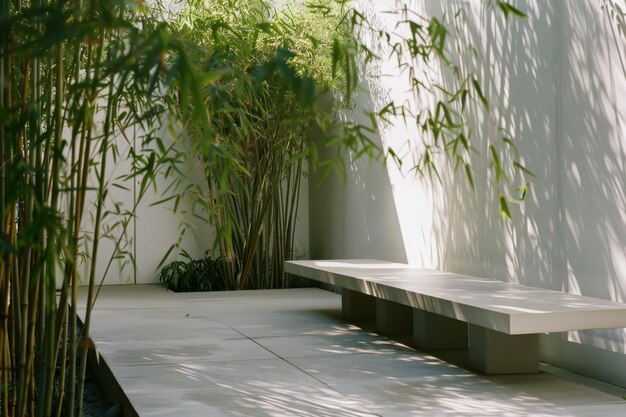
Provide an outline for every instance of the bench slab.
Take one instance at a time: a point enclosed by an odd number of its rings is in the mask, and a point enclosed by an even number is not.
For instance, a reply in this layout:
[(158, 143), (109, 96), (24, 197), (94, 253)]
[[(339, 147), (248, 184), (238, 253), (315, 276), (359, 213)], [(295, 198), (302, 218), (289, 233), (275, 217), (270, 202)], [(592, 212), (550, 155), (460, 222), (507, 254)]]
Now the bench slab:
[(605, 300), (464, 275), (411, 267), (404, 264), (375, 260), (323, 260), (289, 261), (284, 265), (287, 272), (385, 300), (401, 304), (511, 335), (534, 334), (577, 330), (626, 327), (626, 305)]

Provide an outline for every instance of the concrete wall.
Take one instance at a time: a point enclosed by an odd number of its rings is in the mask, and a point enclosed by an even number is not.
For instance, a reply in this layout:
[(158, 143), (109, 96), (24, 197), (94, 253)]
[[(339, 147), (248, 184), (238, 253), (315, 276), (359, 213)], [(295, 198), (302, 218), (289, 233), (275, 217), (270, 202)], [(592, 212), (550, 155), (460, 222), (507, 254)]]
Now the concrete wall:
[[(392, 30), (400, 17), (384, 12), (404, 5), (425, 15), (450, 16), (460, 6), (468, 16), (455, 39), (460, 44), (475, 46), (483, 60), (472, 63), (492, 106), (488, 113), (475, 104), (472, 120), (475, 142), (480, 154), (474, 158), (476, 190), (470, 190), (465, 180), (444, 163), (442, 183), (417, 178), (409, 171), (420, 149), (418, 131), (396, 119), (395, 126), (385, 126), (376, 139), (385, 147), (391, 147), (404, 156), (402, 168), (390, 163), (385, 167), (346, 157), (348, 169), (345, 181), (336, 178), (310, 190), (311, 256), (315, 258), (368, 257), (393, 260), (624, 302), (626, 297), (626, 34), (626, 29), (615, 17), (616, 9), (626, 10), (625, 0), (572, 2), (518, 1), (512, 3), (528, 14), (528, 19), (504, 21), (502, 14), (477, 0), (449, 2), (428, 1), (361, 0), (361, 9), (380, 26)], [(543, 360), (626, 387), (626, 330), (620, 329), (549, 335), (542, 339)], [(500, 221), (495, 183), (488, 172), (486, 156), (489, 144), (496, 139), (501, 127), (516, 140), (525, 165), (537, 175), (524, 205), (512, 207), (513, 222)], [(391, 98), (417, 105), (416, 98), (407, 94), (408, 84), (392, 62), (383, 62), (363, 74), (363, 83), (371, 92), (360, 99), (364, 108), (376, 107)], [(431, 74), (445, 84), (452, 81), (444, 72)]]
[[(155, 187), (138, 202), (136, 217), (131, 235), (134, 239), (134, 256), (136, 260), (136, 269), (133, 279), (123, 273), (116, 276), (117, 268), (105, 282), (109, 284), (122, 283), (157, 283), (158, 266), (172, 244), (178, 243), (181, 249), (187, 252), (195, 259), (202, 257), (213, 248), (214, 231), (210, 224), (206, 222), (206, 217), (200, 219), (195, 216), (191, 200), (182, 200), (178, 209), (173, 211), (173, 202), (154, 204), (164, 198), (164, 194), (173, 178), (166, 179), (162, 176), (157, 178)], [(299, 205), (299, 217), (294, 236), (294, 257), (306, 259), (309, 255), (308, 182), (304, 180), (301, 185)], [(203, 168), (199, 161), (192, 160), (183, 168), (192, 184), (204, 185)], [(178, 248), (167, 256), (167, 262), (180, 258)], [(202, 216), (202, 211), (195, 208), (196, 214)], [(126, 199), (125, 204), (131, 204), (131, 200)], [(219, 255), (211, 251), (213, 256)]]
[[(97, 282), (102, 281), (104, 285), (158, 283), (159, 265), (166, 255), (165, 263), (181, 258), (178, 253), (185, 251), (196, 260), (213, 248), (214, 231), (204, 218), (195, 217), (192, 199), (181, 199), (179, 206), (175, 211), (173, 201), (158, 203), (171, 194), (169, 190), (171, 182), (179, 178), (175, 175), (157, 175), (155, 183), (141, 199), (139, 195), (141, 176), (129, 181), (124, 179), (133, 168), (127, 156), (132, 146), (119, 136), (117, 140), (118, 152), (122, 157), (116, 159), (110, 158), (107, 171), (108, 187), (105, 210), (109, 212), (103, 221), (96, 271)], [(299, 205), (299, 220), (296, 225), (294, 248), (296, 258), (309, 258), (308, 183), (305, 179), (301, 185)], [(204, 185), (203, 168), (201, 162), (192, 158), (179, 167), (189, 179), (179, 186), (179, 190), (189, 185)], [(84, 221), (84, 230), (93, 230), (92, 220), (95, 216), (95, 192), (91, 192), (91, 202), (87, 202), (89, 212)], [(125, 227), (121, 221), (129, 215), (115, 216), (115, 212), (129, 213), (134, 210), (135, 214)], [(164, 128), (161, 137), (167, 147), (173, 140)], [(87, 263), (83, 263), (83, 278), (87, 282)], [(141, 147), (140, 139), (136, 139), (133, 145), (137, 149)], [(202, 209), (195, 208), (195, 213), (203, 217)], [(167, 255), (171, 247), (176, 244), (180, 245)], [(92, 239), (84, 244), (91, 245)], [(178, 147), (186, 145), (179, 143)]]
[[(212, 244), (212, 230), (206, 224), (192, 216), (191, 201), (181, 201), (180, 206), (175, 213), (172, 201), (161, 204), (154, 204), (171, 194), (164, 193), (174, 177), (166, 178), (162, 175), (157, 175), (155, 183), (141, 199), (139, 195), (141, 177), (137, 177), (133, 180), (126, 179), (128, 173), (133, 171), (132, 163), (128, 156), (132, 147), (140, 153), (141, 141), (138, 137), (139, 131), (125, 132), (128, 137), (135, 138), (132, 144), (121, 136), (116, 138), (116, 159), (111, 156), (107, 162), (107, 194), (105, 202), (97, 260), (96, 275), (96, 282), (107, 285), (157, 283), (158, 265), (173, 244), (179, 243), (181, 248), (196, 258), (202, 257)], [(83, 222), (83, 231), (93, 231), (93, 221), (95, 217), (95, 204), (96, 192), (88, 193), (86, 207), (87, 213)], [(201, 164), (191, 162), (182, 167), (193, 183), (203, 183)], [(88, 258), (83, 263), (82, 279), (87, 284), (88, 274)], [(84, 242), (87, 252), (91, 253), (92, 236), (90, 232)], [(171, 143), (171, 139), (165, 128), (161, 136), (167, 147)], [(167, 258), (167, 262), (177, 259), (179, 250), (173, 250)], [(92, 188), (98, 187), (94, 173)], [(188, 225), (181, 237), (183, 223)], [(91, 162), (99, 164), (94, 158)]]

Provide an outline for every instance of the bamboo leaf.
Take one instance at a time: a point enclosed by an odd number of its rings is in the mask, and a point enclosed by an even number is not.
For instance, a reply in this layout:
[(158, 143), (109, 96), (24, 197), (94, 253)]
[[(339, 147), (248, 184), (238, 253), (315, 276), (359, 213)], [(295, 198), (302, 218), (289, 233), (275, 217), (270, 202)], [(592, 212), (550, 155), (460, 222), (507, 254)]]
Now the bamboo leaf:
[(471, 166), (469, 163), (465, 163), (465, 170), (468, 181), (473, 191), (475, 188), (475, 187), (473, 175)]
[(514, 161), (513, 164), (516, 168), (522, 171), (526, 174), (534, 178), (536, 177), (534, 173), (533, 172), (529, 170), (520, 163), (518, 161)]
[(504, 174), (498, 153), (494, 145), (490, 145), (489, 148), (490, 153), (492, 158), (492, 163), (491, 165), (495, 172), (496, 176), (496, 183), (500, 183), (504, 175)]
[(503, 13), (505, 17), (507, 20), (510, 14), (515, 16), (519, 18), (527, 18), (527, 15), (525, 13), (511, 5), (510, 3), (503, 1), (498, 0), (500, 1), (497, 2), (498, 6)]
[(503, 220), (507, 220), (510, 221), (512, 220), (512, 216), (505, 197), (501, 195), (499, 198), (500, 210), (500, 215)]
[(473, 79), (472, 77), (472, 82), (475, 91), (484, 107), (487, 109), (489, 108), (489, 103), (485, 96), (484, 95), (478, 79), (474, 77)]
[(169, 196), (154, 202), (149, 205), (149, 207), (152, 207), (161, 205), (167, 202), (178, 198), (178, 195), (173, 195)]

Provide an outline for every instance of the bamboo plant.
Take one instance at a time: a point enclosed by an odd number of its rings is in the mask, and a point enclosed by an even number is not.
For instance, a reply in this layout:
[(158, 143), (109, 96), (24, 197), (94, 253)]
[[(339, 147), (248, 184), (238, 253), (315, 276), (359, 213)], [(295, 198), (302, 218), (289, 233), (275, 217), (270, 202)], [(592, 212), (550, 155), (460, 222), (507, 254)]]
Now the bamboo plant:
[[(288, 286), (288, 278), (283, 269), (284, 260), (293, 258), (296, 247), (294, 237), (300, 191), (307, 159), (317, 163), (311, 128), (316, 124), (323, 131), (331, 126), (334, 109), (319, 104), (325, 97), (334, 94), (337, 103), (347, 100), (356, 82), (355, 77), (333, 77), (333, 66), (341, 62), (335, 51), (352, 43), (342, 5), (326, 1), (327, 10), (292, 2), (277, 11), (267, 0), (190, 1), (173, 23), (179, 35), (198, 48), (193, 56), (209, 81), (217, 74), (228, 70), (217, 82), (208, 82), (202, 92), (207, 111), (207, 129), (195, 130), (195, 119), (186, 122), (181, 136), (191, 142), (191, 157), (201, 159), (205, 172), (205, 185), (183, 190), (190, 193), (216, 236), (213, 251), (218, 256), (227, 289), (282, 288)], [(335, 135), (344, 145), (372, 155), (380, 152), (365, 134), (352, 133), (351, 142), (344, 141), (347, 135)], [(348, 69), (354, 70), (354, 61), (344, 59)], [(332, 141), (329, 133), (325, 142)]]
[[(0, 210), (2, 221), (0, 236), (0, 415), (9, 417), (38, 416), (80, 416), (91, 318), (97, 288), (103, 277), (97, 275), (96, 264), (100, 240), (112, 237), (117, 249), (112, 257), (120, 256), (130, 220), (135, 214), (136, 205), (124, 210), (112, 204), (108, 189), (117, 183), (122, 188), (124, 183), (110, 178), (111, 164), (126, 156), (120, 154), (119, 140), (136, 128), (141, 132), (129, 154), (135, 168), (124, 180), (141, 182), (137, 195), (144, 195), (162, 156), (151, 144), (155, 139), (167, 98), (162, 92), (163, 66), (169, 42), (167, 26), (153, 20), (142, 10), (141, 3), (124, 1), (2, 0), (0, 6)], [(88, 284), (86, 305), (79, 306), (78, 286)], [(83, 309), (83, 326), (78, 328), (78, 310)]]

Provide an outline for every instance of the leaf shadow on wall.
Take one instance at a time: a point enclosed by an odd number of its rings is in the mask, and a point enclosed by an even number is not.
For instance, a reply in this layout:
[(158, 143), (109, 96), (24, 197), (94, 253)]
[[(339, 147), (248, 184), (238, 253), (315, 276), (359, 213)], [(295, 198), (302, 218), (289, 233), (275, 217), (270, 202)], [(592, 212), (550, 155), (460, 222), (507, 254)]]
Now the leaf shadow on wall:
[[(437, 214), (433, 234), (442, 268), (536, 286), (622, 302), (626, 301), (626, 158), (625, 143), (626, 109), (622, 98), (626, 95), (626, 76), (620, 63), (626, 38), (615, 38), (611, 26), (614, 22), (606, 18), (597, 2), (513, 2), (528, 14), (528, 19), (506, 21), (494, 11), (473, 11), (472, 2), (463, 4), (475, 18), (467, 20), (464, 41), (477, 47), (483, 59), (476, 69), (486, 94), (490, 99), (492, 116), (474, 118), (475, 145), (481, 153), (472, 160), (476, 171), (476, 191), (471, 191), (463, 181), (450, 175), (445, 175), (443, 186), (438, 186), (433, 209)], [(499, 127), (514, 137), (525, 164), (536, 176), (526, 202), (513, 210), (514, 220), (509, 223), (500, 221), (492, 180), (486, 172), (489, 162), (485, 159), (490, 141), (497, 140)], [(568, 339), (626, 354), (626, 335), (622, 329), (570, 333)], [(454, 3), (428, 2), (428, 11), (434, 15), (450, 13)]]

